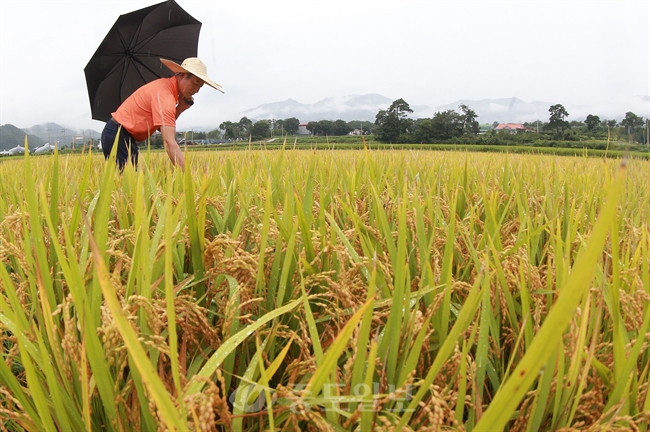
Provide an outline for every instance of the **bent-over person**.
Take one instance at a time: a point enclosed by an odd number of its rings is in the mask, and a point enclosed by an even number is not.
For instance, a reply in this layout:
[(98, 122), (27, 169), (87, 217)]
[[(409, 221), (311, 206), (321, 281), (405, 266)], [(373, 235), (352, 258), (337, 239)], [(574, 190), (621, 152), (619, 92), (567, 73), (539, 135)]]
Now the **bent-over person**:
[(184, 156), (176, 139), (176, 118), (194, 104), (193, 95), (199, 92), (204, 83), (222, 92), (221, 87), (207, 76), (207, 68), (200, 59), (193, 57), (184, 60), (181, 65), (166, 59), (159, 60), (176, 75), (168, 78), (160, 78), (142, 86), (129, 96), (112, 115), (111, 119), (106, 123), (101, 136), (102, 148), (105, 158), (109, 158), (115, 138), (119, 131), (117, 154), (117, 164), (122, 171), (131, 154), (131, 161), (137, 168), (138, 156), (138, 148), (136, 142), (146, 141), (156, 130), (161, 132), (165, 150), (173, 164), (184, 169)]

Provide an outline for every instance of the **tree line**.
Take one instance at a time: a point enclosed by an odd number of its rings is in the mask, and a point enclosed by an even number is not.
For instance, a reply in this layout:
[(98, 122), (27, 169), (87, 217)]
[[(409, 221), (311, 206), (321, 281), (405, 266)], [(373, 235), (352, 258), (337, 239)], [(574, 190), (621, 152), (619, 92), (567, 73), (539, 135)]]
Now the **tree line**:
[[(218, 129), (207, 132), (192, 132), (192, 140), (218, 139), (239, 140), (247, 141), (251, 139), (254, 141), (277, 136), (281, 137), (289, 135), (296, 135), (300, 125), (299, 119), (292, 117), (284, 119), (267, 119), (255, 121), (243, 116), (238, 122), (225, 121), (220, 124)], [(347, 135), (355, 131), (359, 134), (372, 134), (375, 128), (375, 123), (368, 121), (345, 121), (340, 119), (333, 121), (328, 120), (312, 121), (307, 123), (306, 128), (313, 136), (338, 136)]]
[[(411, 119), (407, 116), (412, 113), (409, 104), (402, 99), (397, 99), (385, 110), (380, 110), (376, 116), (376, 125), (375, 134), (378, 141), (389, 143), (465, 143), (499, 144), (496, 130), (489, 131), (487, 137), (477, 137), (481, 132), (476, 113), (467, 105), (459, 105), (459, 112), (452, 110), (437, 112), (430, 118)], [(539, 121), (523, 124), (525, 128), (523, 132), (537, 132), (535, 139), (570, 141), (578, 141), (584, 139), (603, 139), (611, 137), (633, 143), (648, 144), (648, 120), (628, 111), (622, 121), (602, 119), (597, 115), (589, 114), (584, 122), (568, 121), (569, 114), (562, 104), (555, 104), (549, 107), (549, 121)], [(491, 126), (495, 127), (500, 123), (494, 122)]]
[(299, 119), (292, 117), (285, 119), (281, 119), (259, 120), (254, 122), (246, 117), (242, 117), (238, 122), (225, 121), (220, 124), (219, 128), (223, 133), (224, 138), (234, 140), (246, 140), (250, 139), (255, 140), (271, 137), (275, 134), (280, 136), (293, 135), (297, 132), (300, 124)]
[[(623, 120), (601, 119), (598, 115), (589, 114), (584, 121), (568, 121), (569, 114), (562, 104), (550, 105), (548, 121), (523, 122), (525, 129), (518, 132), (537, 132), (533, 134), (513, 134), (494, 130), (499, 123), (494, 121), (491, 130), (482, 130), (477, 120), (478, 116), (468, 105), (462, 104), (458, 106), (458, 110), (448, 110), (437, 112), (430, 118), (413, 119), (408, 116), (414, 112), (404, 99), (396, 99), (386, 110), (379, 110), (374, 122), (364, 121), (324, 120), (307, 122), (306, 129), (314, 136), (343, 136), (351, 133), (364, 135), (373, 134), (377, 141), (396, 144), (404, 143), (501, 144), (512, 142), (524, 144), (540, 141), (573, 141), (614, 139), (620, 141), (643, 144), (648, 143), (648, 120), (628, 111)], [(219, 139), (252, 141), (297, 134), (300, 124), (299, 119), (292, 117), (284, 119), (268, 119), (255, 121), (243, 116), (238, 122), (226, 121), (222, 122), (217, 129), (207, 132), (193, 132), (191, 140)]]

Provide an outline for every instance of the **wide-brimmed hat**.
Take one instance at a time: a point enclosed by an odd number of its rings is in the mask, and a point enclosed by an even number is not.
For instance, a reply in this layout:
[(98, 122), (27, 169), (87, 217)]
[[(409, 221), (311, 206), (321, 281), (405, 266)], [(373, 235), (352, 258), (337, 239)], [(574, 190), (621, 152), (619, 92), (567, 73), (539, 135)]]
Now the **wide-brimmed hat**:
[(191, 73), (202, 80), (210, 86), (223, 93), (222, 87), (207, 76), (207, 69), (204, 63), (198, 58), (192, 57), (184, 60), (180, 65), (170, 60), (160, 58), (161, 62), (174, 73)]

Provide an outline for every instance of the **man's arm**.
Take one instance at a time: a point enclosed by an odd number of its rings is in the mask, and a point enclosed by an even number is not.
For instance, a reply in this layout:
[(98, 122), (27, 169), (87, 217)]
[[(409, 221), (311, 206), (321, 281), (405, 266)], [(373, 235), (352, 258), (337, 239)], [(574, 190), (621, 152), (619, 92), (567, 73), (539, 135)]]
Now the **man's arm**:
[[(176, 141), (176, 128), (169, 126), (161, 126), (160, 129), (162, 136), (165, 149), (172, 163), (180, 167), (184, 170), (184, 155)], [(180, 96), (176, 110), (175, 117), (177, 120), (181, 113), (183, 112), (193, 105), (194, 102), (192, 98), (188, 101), (184, 98)]]
[(162, 136), (164, 144), (165, 149), (171, 161), (176, 165), (180, 167), (184, 170), (184, 155), (176, 141), (176, 128), (171, 126), (161, 126), (160, 129)]

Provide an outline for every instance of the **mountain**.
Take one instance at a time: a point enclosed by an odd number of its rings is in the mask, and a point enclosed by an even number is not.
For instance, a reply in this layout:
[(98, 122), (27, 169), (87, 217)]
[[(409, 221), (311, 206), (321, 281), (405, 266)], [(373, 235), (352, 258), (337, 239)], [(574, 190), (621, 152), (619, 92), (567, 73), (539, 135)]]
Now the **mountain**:
[[(374, 121), (379, 110), (388, 108), (394, 100), (378, 94), (368, 94), (327, 98), (313, 104), (304, 104), (292, 99), (281, 102), (265, 104), (245, 111), (240, 114), (254, 120), (267, 119), (282, 119), (292, 117), (296, 117), (302, 122), (316, 121), (325, 119), (330, 120), (342, 119), (348, 121), (357, 120)], [(462, 99), (452, 103), (432, 108), (426, 105), (409, 105), (413, 111), (412, 118), (431, 118), (437, 112), (445, 111), (450, 109), (459, 112), (459, 105), (464, 104), (477, 113), (479, 122), (490, 123), (496, 121), (501, 123), (510, 122), (523, 122), (547, 119), (550, 103), (537, 101), (529, 102), (513, 97), (509, 98), (474, 100)]]
[[(303, 104), (293, 99), (289, 99), (285, 101), (266, 104), (244, 111), (242, 115), (254, 120), (267, 119), (281, 119), (293, 117), (297, 118), (302, 122), (325, 120), (337, 120), (354, 121), (352, 120), (374, 121), (379, 110), (388, 108), (394, 100), (378, 94), (368, 94), (366, 95), (352, 95), (327, 98), (312, 104)], [(429, 107), (419, 105), (418, 109), (423, 110)]]
[[(357, 120), (374, 122), (379, 110), (387, 109), (394, 100), (379, 94), (368, 94), (364, 95), (352, 95), (327, 98), (312, 104), (303, 104), (293, 99), (265, 104), (239, 113), (237, 118), (230, 120), (235, 121), (244, 116), (252, 120), (298, 118), (301, 123), (322, 120), (340, 120), (350, 121)], [(473, 100), (463, 99), (433, 108), (429, 106), (409, 104), (413, 112), (409, 117), (414, 118), (431, 118), (438, 112), (449, 110), (460, 112), (459, 105), (465, 104), (477, 114), (479, 123), (504, 123), (548, 121), (551, 103), (540, 101), (526, 102), (516, 97), (506, 98)], [(59, 140), (61, 145), (69, 145), (74, 137), (81, 137), (85, 140), (91, 137), (95, 140), (99, 140), (102, 133), (89, 129), (77, 129), (60, 125), (56, 123), (45, 123), (21, 130), (11, 125), (1, 126), (13, 128), (12, 131), (4, 130), (0, 139), (0, 149), (13, 148), (18, 139), (23, 144), (25, 132), (29, 137), (30, 149), (36, 137), (41, 145), (46, 142), (53, 143)], [(602, 107), (587, 107), (564, 105), (571, 114), (571, 120), (584, 118), (589, 112), (602, 113)], [(177, 130), (181, 132), (210, 132), (217, 127), (198, 125)], [(620, 118), (608, 113), (609, 117), (601, 115), (601, 118)]]
[(533, 122), (537, 120), (547, 120), (549, 116), (548, 108), (553, 104), (546, 102), (535, 101), (531, 102), (526, 102), (515, 97), (510, 98), (472, 100), (462, 99), (452, 103), (436, 107), (435, 109), (430, 109), (415, 112), (416, 118), (431, 117), (437, 112), (449, 110), (460, 112), (458, 107), (462, 104), (466, 105), (476, 113), (478, 117), (478, 121), (482, 123), (491, 123), (495, 121), (500, 123), (529, 122)]
[(101, 133), (90, 129), (77, 129), (64, 126), (54, 123), (46, 123), (23, 129), (24, 133), (31, 134), (38, 137), (43, 141), (53, 144), (59, 140), (61, 145), (69, 145), (75, 136), (80, 141), (85, 141), (91, 138), (98, 141), (101, 137)]
[[(19, 146), (24, 146), (24, 143), (26, 132), (10, 124), (6, 124), (1, 126), (0, 127), (0, 151), (10, 149)], [(30, 149), (33, 149), (44, 144), (44, 141), (34, 135), (28, 134), (28, 145)]]

